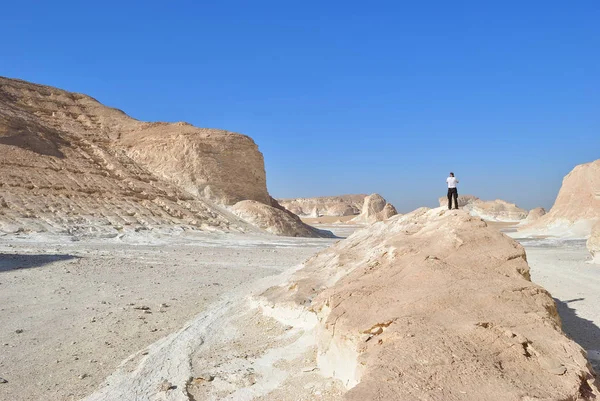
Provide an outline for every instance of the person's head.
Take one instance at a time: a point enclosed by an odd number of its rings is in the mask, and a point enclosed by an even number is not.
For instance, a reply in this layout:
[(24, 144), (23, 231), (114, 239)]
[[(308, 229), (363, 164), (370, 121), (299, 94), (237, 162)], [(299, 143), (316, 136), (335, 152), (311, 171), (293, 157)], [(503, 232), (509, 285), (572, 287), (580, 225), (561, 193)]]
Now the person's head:
[(454, 173), (452, 172), (449, 173), (450, 177), (454, 177)]

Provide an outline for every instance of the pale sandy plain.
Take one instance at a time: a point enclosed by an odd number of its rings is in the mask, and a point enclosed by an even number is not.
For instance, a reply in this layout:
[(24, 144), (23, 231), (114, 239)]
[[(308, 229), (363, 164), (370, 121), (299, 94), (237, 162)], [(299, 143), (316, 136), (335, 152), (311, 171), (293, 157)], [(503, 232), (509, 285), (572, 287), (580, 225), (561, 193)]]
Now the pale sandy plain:
[[(252, 295), (286, 280), (300, 263), (338, 240), (287, 238), (264, 235), (242, 235), (172, 232), (139, 234), (119, 239), (89, 239), (73, 242), (68, 237), (48, 236), (4, 236), (0, 240), (0, 377), (8, 382), (0, 384), (0, 400), (251, 400), (338, 400), (345, 389), (339, 381), (323, 377), (316, 366), (314, 340), (302, 324), (304, 316), (289, 316), (292, 325), (285, 325), (265, 315)], [(519, 239), (526, 249), (533, 281), (548, 289), (556, 301), (565, 332), (585, 349), (597, 371), (600, 365), (600, 268), (588, 263), (590, 256), (582, 240)], [(356, 224), (318, 225), (344, 238), (357, 228)], [(509, 224), (497, 223), (496, 227), (515, 237), (514, 230)]]

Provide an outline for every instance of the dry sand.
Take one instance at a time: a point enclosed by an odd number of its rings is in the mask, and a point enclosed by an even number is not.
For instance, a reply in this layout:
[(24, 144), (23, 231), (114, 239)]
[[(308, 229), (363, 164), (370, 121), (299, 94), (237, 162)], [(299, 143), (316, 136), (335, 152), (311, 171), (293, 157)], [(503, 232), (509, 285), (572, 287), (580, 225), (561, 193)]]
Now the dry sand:
[[(316, 368), (314, 337), (309, 316), (291, 315), (274, 319), (251, 296), (272, 285), (285, 281), (300, 263), (336, 240), (283, 238), (260, 235), (236, 235), (198, 234), (167, 237), (158, 235), (119, 240), (91, 240), (75, 242), (54, 238), (3, 238), (0, 242), (0, 375), (9, 382), (0, 385), (0, 400), (73, 400), (88, 396), (87, 400), (199, 400), (203, 399), (260, 400), (337, 400), (345, 390), (338, 381), (323, 377)], [(590, 258), (583, 241), (524, 239), (533, 281), (547, 288), (556, 300), (566, 333), (586, 349), (594, 365), (598, 368), (600, 355), (600, 269), (587, 262)], [(319, 225), (341, 236), (349, 235), (357, 226)], [(498, 224), (503, 231), (513, 231), (512, 225)]]

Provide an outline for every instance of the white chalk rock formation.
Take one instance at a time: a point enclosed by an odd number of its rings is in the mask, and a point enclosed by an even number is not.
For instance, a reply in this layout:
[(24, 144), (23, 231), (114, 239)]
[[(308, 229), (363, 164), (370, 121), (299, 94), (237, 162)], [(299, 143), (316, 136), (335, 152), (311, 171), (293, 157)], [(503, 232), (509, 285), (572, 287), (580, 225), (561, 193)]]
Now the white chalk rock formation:
[(279, 204), (298, 216), (305, 217), (338, 216), (345, 216), (358, 215), (361, 211), (364, 199), (367, 195), (363, 194), (347, 195), (308, 198), (282, 199), (278, 199)]
[(394, 206), (389, 203), (379, 194), (373, 194), (365, 197), (362, 208), (361, 213), (350, 221), (354, 223), (370, 224), (379, 221), (384, 221), (390, 217), (398, 214)]
[(592, 255), (592, 262), (595, 263), (600, 264), (600, 221), (594, 225), (592, 229), (591, 234), (587, 241), (587, 248)]
[(546, 290), (531, 282), (524, 249), (516, 242), (466, 212), (423, 208), (406, 215), (393, 217), (384, 222), (368, 226), (310, 259), (284, 285), (270, 288), (263, 295), (263, 302), (278, 310), (312, 311), (316, 316), (318, 363), (321, 373), (339, 378), (348, 388), (343, 400), (423, 400), (427, 399), (476, 401), (535, 400), (591, 400), (600, 395), (583, 349), (563, 334), (554, 301)]
[(303, 223), (298, 216), (279, 206), (274, 202), (275, 206), (271, 206), (252, 200), (245, 200), (237, 203), (231, 208), (232, 212), (244, 220), (263, 230), (276, 235), (299, 237), (333, 237), (332, 233), (324, 230), (320, 230)]
[[(485, 201), (471, 195), (463, 195), (458, 197), (459, 208), (462, 208), (468, 211), (471, 215), (479, 217), (485, 220), (494, 221), (498, 221), (515, 222), (520, 221), (526, 218), (528, 214), (526, 210), (519, 208), (515, 204), (507, 202), (503, 200)], [(439, 200), (440, 206), (447, 207), (448, 203), (447, 197), (440, 197)]]
[(549, 235), (563, 237), (585, 238), (590, 235), (592, 226), (600, 219), (600, 159), (596, 161), (576, 166), (563, 180), (561, 188), (554, 204), (548, 213), (533, 223), (519, 230), (522, 235)]

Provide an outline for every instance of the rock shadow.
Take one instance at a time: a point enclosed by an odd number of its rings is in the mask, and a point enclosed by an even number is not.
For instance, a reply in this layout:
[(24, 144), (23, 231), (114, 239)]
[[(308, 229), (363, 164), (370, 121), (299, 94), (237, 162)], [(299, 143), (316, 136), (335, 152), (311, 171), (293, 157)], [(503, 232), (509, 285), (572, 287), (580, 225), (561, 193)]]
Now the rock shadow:
[[(586, 350), (600, 351), (600, 328), (593, 322), (577, 315), (576, 309), (572, 308), (568, 305), (585, 299), (583, 298), (577, 298), (564, 301), (554, 298), (556, 303), (558, 312), (562, 321), (562, 327), (564, 332), (572, 339)], [(596, 371), (600, 371), (600, 361), (590, 358), (590, 361)]]
[(79, 256), (64, 254), (14, 254), (0, 253), (0, 273), (23, 269), (40, 267), (54, 262), (75, 259), (79, 259)]

